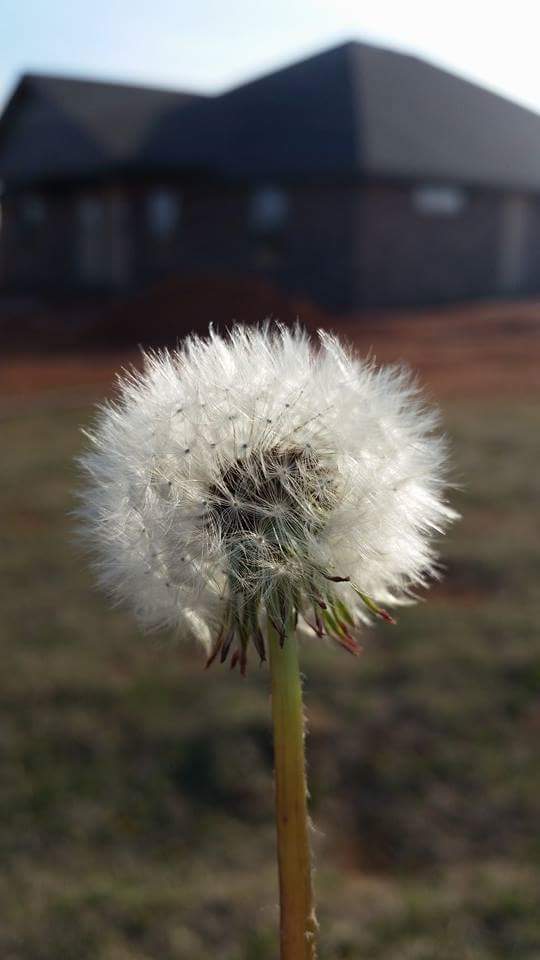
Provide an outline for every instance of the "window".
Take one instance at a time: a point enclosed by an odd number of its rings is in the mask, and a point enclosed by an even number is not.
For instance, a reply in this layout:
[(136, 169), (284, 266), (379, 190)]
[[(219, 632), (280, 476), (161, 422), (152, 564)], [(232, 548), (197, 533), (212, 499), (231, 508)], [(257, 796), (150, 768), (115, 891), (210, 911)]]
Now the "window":
[(27, 194), (22, 197), (20, 201), (20, 215), (22, 223), (25, 228), (33, 231), (38, 229), (45, 223), (47, 210), (45, 200), (37, 194)]
[(413, 205), (417, 212), (426, 216), (454, 216), (459, 214), (466, 205), (466, 195), (462, 188), (449, 185), (422, 185), (414, 189), (412, 195)]
[(159, 188), (152, 191), (147, 198), (147, 214), (149, 230), (153, 237), (160, 240), (166, 240), (172, 238), (176, 232), (180, 223), (181, 207), (181, 197), (170, 189)]
[(129, 199), (121, 191), (116, 191), (109, 196), (109, 229), (110, 251), (110, 278), (113, 283), (120, 287), (128, 283), (131, 275), (132, 257), (132, 249), (131, 212)]
[(79, 275), (85, 282), (92, 283), (102, 282), (108, 278), (108, 236), (106, 210), (103, 198), (96, 196), (87, 195), (80, 198), (77, 211), (78, 223), (78, 255)]
[(76, 211), (77, 219), (77, 261), (79, 278), (86, 284), (99, 286), (104, 284), (121, 286), (129, 282), (131, 270), (131, 242), (129, 198), (120, 191), (107, 190), (102, 193), (86, 193), (78, 198)]
[(284, 228), (289, 214), (289, 204), (287, 195), (283, 190), (275, 187), (263, 187), (254, 192), (250, 200), (249, 213), (249, 225), (254, 232), (270, 234), (278, 232)]

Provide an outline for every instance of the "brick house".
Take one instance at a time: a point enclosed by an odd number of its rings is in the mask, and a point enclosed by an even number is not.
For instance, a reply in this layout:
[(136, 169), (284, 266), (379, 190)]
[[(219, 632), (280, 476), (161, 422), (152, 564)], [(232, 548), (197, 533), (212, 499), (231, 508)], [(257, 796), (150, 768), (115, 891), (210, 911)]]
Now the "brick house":
[(212, 270), (261, 274), (282, 288), (339, 311), (376, 304), (411, 304), (540, 291), (540, 116), (417, 58), (351, 41), (214, 97), (72, 79), (26, 74), (18, 84), (0, 120), (0, 177), (3, 183), (0, 246), (0, 288), (6, 291), (132, 290), (167, 274)]

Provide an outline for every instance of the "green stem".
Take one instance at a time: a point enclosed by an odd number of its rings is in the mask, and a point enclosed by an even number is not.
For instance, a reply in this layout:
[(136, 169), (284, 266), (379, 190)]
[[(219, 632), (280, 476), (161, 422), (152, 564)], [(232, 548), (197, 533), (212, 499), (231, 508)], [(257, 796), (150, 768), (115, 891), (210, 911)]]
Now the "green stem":
[(272, 708), (274, 735), (277, 839), (280, 895), (280, 928), (281, 960), (316, 960), (315, 938), (317, 927), (313, 898), (304, 748), (304, 731), (302, 691), (299, 669), (297, 640), (292, 630), (280, 647), (280, 637), (270, 622), (268, 631), (272, 685)]

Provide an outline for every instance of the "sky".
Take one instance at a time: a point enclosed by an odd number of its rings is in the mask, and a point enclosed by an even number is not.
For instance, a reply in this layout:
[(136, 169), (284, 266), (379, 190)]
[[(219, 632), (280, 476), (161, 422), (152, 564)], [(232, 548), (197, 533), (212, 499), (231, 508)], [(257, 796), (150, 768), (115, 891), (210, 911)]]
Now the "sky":
[(214, 93), (345, 40), (357, 39), (415, 54), (507, 96), (540, 112), (540, 76), (538, 46), (540, 7), (537, 0), (466, 0), (439, 3), (422, 0), (259, 0), (0, 0), (0, 105), (4, 103), (22, 72), (29, 71), (83, 76)]

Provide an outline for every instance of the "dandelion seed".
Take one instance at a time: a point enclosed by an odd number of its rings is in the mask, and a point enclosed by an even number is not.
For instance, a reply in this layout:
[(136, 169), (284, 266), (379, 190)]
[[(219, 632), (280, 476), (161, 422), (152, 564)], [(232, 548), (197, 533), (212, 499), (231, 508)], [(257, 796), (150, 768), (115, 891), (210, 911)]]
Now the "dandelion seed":
[[(438, 573), (430, 532), (443, 529), (453, 515), (442, 496), (445, 444), (433, 434), (438, 418), (425, 408), (413, 379), (400, 367), (378, 368), (355, 358), (332, 337), (321, 333), (317, 350), (301, 331), (267, 327), (257, 330), (235, 328), (230, 337), (189, 338), (178, 352), (147, 354), (144, 371), (121, 379), (119, 400), (103, 409), (91, 438), (93, 447), (82, 460), (88, 479), (82, 505), (87, 532), (97, 547), (101, 581), (116, 597), (131, 604), (145, 625), (177, 625), (199, 636), (208, 649), (225, 625), (241, 653), (269, 614), (281, 632), (294, 614), (305, 629), (311, 621), (313, 603), (334, 613), (344, 603), (352, 632), (371, 615), (389, 618), (383, 607), (409, 599), (412, 589)], [(208, 440), (188, 463), (174, 452), (180, 449), (187, 458), (203, 420)], [(249, 428), (250, 442), (238, 445), (228, 426), (241, 418)], [(170, 463), (175, 481), (167, 480), (165, 497), (152, 465)], [(197, 576), (177, 564), (186, 544), (196, 562)], [(201, 424), (173, 418), (186, 409), (201, 411)], [(327, 634), (343, 641), (340, 630), (327, 625)], [(175, 585), (175, 591), (160, 592), (159, 583)], [(142, 525), (147, 537), (142, 545), (137, 538)], [(194, 512), (195, 503), (202, 503), (203, 514)], [(218, 600), (226, 596), (225, 615)]]

